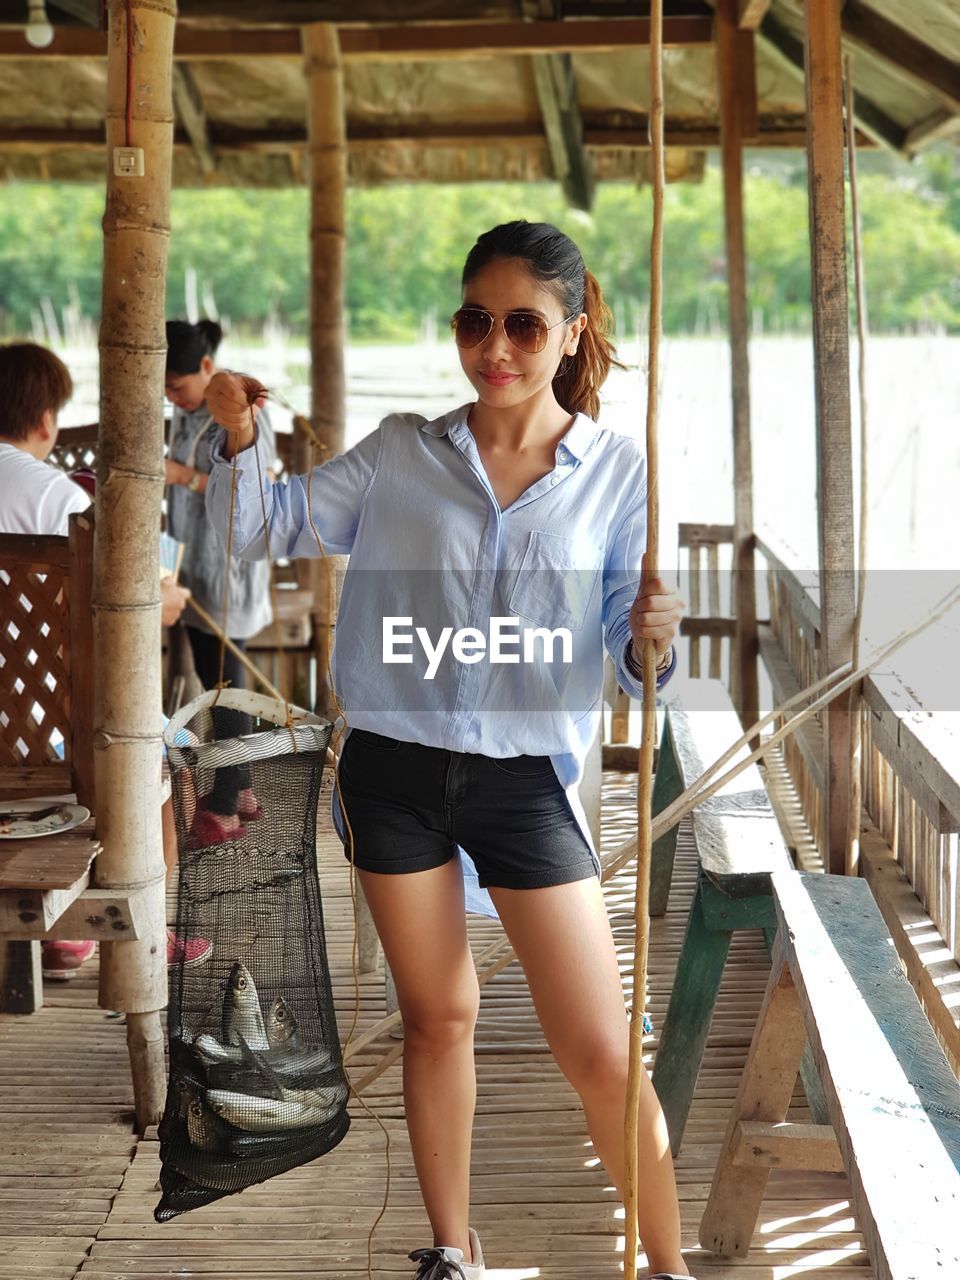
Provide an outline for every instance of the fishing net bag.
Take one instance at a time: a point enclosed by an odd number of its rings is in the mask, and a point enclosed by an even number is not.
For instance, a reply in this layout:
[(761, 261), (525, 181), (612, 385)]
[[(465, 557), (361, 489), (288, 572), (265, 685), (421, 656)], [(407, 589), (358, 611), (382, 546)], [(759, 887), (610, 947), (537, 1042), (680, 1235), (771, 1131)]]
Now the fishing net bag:
[(348, 1099), (326, 953), (316, 847), (317, 807), (331, 724), (296, 709), (288, 726), (287, 705), (248, 692), (228, 689), (197, 698), (169, 722), (164, 735), (171, 772), (179, 854), (178, 902), (168, 1018), (170, 1081), (160, 1128), (162, 1196), (154, 1215), (161, 1222), (320, 1157), (342, 1140), (349, 1126)]

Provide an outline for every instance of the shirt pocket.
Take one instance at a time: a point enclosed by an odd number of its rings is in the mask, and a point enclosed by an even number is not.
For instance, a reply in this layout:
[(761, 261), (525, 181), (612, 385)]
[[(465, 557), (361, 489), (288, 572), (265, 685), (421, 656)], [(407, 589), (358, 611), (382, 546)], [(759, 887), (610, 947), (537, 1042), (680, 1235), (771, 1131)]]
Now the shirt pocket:
[(585, 546), (573, 539), (542, 531), (531, 531), (509, 603), (511, 612), (539, 626), (577, 630), (581, 628), (597, 585), (603, 555), (599, 547)]

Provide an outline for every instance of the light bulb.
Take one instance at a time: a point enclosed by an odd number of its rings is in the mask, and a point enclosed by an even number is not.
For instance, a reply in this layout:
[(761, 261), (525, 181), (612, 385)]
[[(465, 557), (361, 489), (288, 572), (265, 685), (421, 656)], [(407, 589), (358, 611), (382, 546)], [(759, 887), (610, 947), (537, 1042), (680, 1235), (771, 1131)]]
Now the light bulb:
[(44, 0), (30, 0), (28, 11), (28, 19), (25, 31), (25, 37), (28, 44), (35, 48), (45, 48), (52, 43), (54, 36), (54, 31), (47, 18)]

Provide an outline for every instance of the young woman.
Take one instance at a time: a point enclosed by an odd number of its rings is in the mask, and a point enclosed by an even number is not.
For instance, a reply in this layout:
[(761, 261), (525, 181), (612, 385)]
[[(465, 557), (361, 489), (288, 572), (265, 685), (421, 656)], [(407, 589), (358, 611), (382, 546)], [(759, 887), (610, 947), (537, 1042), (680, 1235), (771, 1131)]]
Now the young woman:
[[(462, 305), (451, 322), (464, 368), (478, 399), (432, 422), (396, 414), (354, 448), (312, 474), (263, 488), (274, 554), (319, 555), (310, 514), (327, 552), (351, 553), (338, 619), (335, 681), (351, 729), (340, 759), (340, 787), (353, 838), (348, 842), (397, 985), (405, 1032), (404, 1091), (410, 1142), (435, 1242), (414, 1252), (418, 1280), (480, 1280), (484, 1273), (480, 1242), (469, 1224), (469, 1172), (475, 1093), (473, 1038), (479, 991), (464, 924), (460, 847), (473, 859), (523, 965), (544, 1031), (560, 1066), (581, 1096), (594, 1145), (618, 1188), (623, 1190), (628, 1031), (615, 949), (600, 887), (597, 859), (575, 790), (600, 717), (603, 643), (623, 685), (641, 694), (635, 645), (654, 639), (660, 680), (669, 676), (682, 603), (656, 579), (640, 587), (646, 489), (643, 455), (635, 443), (598, 427), (599, 391), (613, 359), (606, 306), (573, 241), (551, 226), (516, 221), (481, 235), (464, 266)], [(235, 547), (256, 558), (263, 544), (250, 400), (262, 399), (263, 388), (251, 378), (216, 379), (207, 402), (228, 433), (216, 451), (207, 503), (214, 525), (226, 533), (236, 454)], [(644, 1074), (640, 1118), (640, 1234), (653, 1275), (683, 1277), (678, 1201), (664, 1118), (649, 1079)]]
[[(228, 566), (225, 545), (205, 513), (204, 498), (211, 468), (211, 450), (219, 430), (206, 401), (207, 389), (217, 369), (213, 361), (223, 335), (220, 326), (210, 319), (197, 322), (171, 321), (166, 324), (167, 350), (165, 392), (174, 407), (165, 472), (167, 491), (167, 532), (185, 547), (179, 579), (205, 611), (219, 622), (223, 619), (225, 584), (229, 573), (226, 631), (238, 648), (270, 622), (269, 563), (238, 560)], [(244, 824), (260, 817), (259, 805), (250, 790), (247, 770), (221, 770), (215, 788), (194, 817), (191, 838), (203, 846), (243, 832)], [(219, 680), (221, 642), (196, 613), (189, 614), (186, 628), (198, 678), (205, 689), (213, 689)], [(247, 719), (227, 709), (217, 709), (217, 733), (226, 737), (249, 730)], [(246, 687), (246, 670), (228, 648), (224, 657), (224, 680), (237, 689)], [(274, 465), (275, 443), (268, 417), (262, 411), (259, 418), (265, 467)]]

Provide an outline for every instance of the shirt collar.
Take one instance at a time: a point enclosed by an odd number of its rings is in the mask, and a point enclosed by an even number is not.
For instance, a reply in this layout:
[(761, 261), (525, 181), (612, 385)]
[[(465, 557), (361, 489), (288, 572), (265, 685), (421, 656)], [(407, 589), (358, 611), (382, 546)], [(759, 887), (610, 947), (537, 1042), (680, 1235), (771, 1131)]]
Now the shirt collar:
[[(597, 424), (585, 414), (579, 412), (561, 442), (578, 460), (583, 460), (592, 444), (599, 429)], [(432, 421), (422, 424), (421, 431), (438, 438), (449, 434), (455, 439), (459, 433), (467, 429), (467, 416), (472, 404), (466, 404)]]

